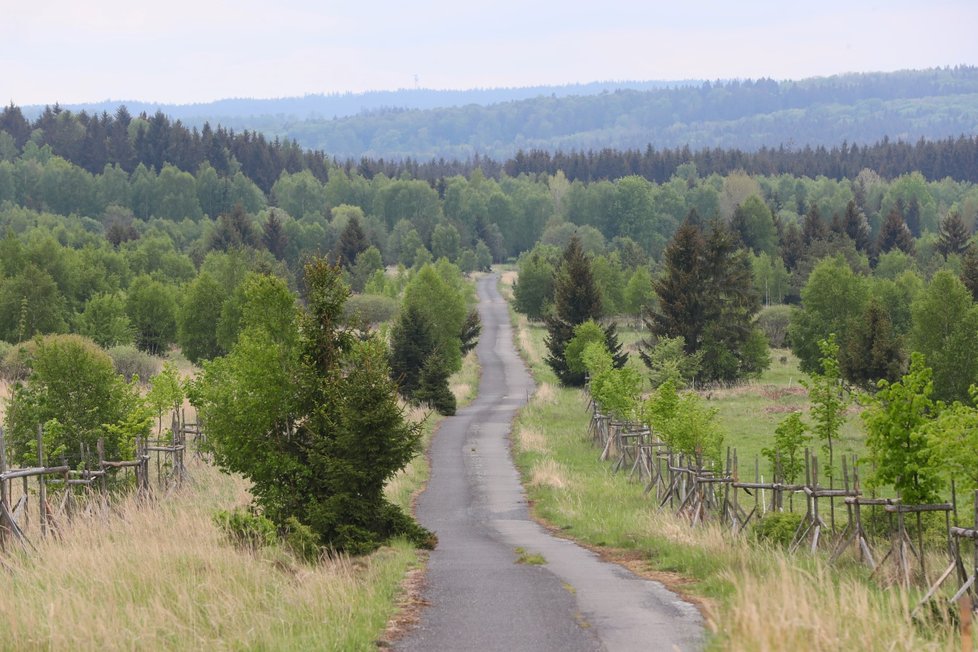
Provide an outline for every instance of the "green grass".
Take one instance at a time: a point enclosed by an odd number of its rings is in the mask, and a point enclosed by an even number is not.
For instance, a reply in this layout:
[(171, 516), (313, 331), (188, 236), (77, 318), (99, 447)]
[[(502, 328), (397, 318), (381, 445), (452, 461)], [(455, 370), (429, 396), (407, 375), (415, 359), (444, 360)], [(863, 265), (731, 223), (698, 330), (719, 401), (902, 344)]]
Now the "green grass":
[[(631, 560), (630, 567), (660, 579), (703, 606), (710, 630), (709, 648), (718, 650), (845, 649), (884, 650), (941, 650), (957, 644), (956, 631), (939, 620), (914, 625), (907, 616), (920, 592), (881, 588), (865, 566), (848, 557), (829, 567), (826, 554), (789, 554), (780, 547), (757, 541), (749, 535), (736, 535), (714, 520), (694, 528), (668, 510), (657, 510), (640, 483), (630, 482), (624, 474), (613, 474), (587, 436), (588, 415), (582, 392), (558, 387), (542, 359), (544, 330), (515, 314), (513, 323), (524, 330), (515, 334), (538, 382), (538, 392), (517, 417), (513, 433), (514, 456), (524, 481), (534, 515), (563, 535), (600, 549), (609, 557)], [(770, 371), (746, 388), (716, 390), (710, 401), (718, 408), (731, 445), (742, 446), (741, 461), (767, 444), (786, 408), (803, 407), (806, 399), (798, 392), (777, 392), (770, 389), (797, 387), (797, 362), (788, 354), (778, 352)], [(859, 451), (858, 417), (852, 413), (847, 424), (848, 445)]]
[(541, 554), (528, 552), (523, 547), (516, 547), (514, 552), (518, 555), (514, 563), (529, 565), (542, 565), (546, 564), (546, 560)]

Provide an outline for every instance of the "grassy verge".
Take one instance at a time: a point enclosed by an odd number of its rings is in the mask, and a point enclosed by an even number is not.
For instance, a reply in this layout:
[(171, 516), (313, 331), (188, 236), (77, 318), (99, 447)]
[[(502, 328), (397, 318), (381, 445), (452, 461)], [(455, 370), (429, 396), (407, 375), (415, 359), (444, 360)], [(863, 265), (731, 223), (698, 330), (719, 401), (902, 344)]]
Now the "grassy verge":
[[(365, 558), (336, 557), (311, 566), (298, 562), (279, 549), (267, 549), (254, 554), (229, 545), (213, 521), (214, 511), (249, 504), (248, 482), (198, 462), (191, 465), (190, 485), (148, 505), (129, 498), (122, 501), (109, 518), (77, 518), (65, 527), (61, 539), (51, 538), (38, 544), (38, 550), (30, 555), (16, 554), (0, 559), (0, 649), (160, 649), (373, 650), (398, 607), (405, 575), (420, 564), (418, 551), (400, 540)], [(388, 496), (407, 507), (428, 476), (427, 463), (422, 454), (388, 486)], [(478, 381), (478, 367), (473, 354), (452, 382), (461, 404), (472, 398)], [(426, 441), (438, 423), (434, 415), (425, 421)]]
[(638, 483), (630, 483), (623, 474), (611, 475), (609, 466), (600, 462), (586, 435), (588, 417), (581, 392), (557, 387), (542, 361), (542, 336), (520, 316), (514, 316), (517, 340), (538, 381), (538, 392), (517, 419), (513, 439), (514, 453), (536, 516), (556, 530), (643, 574), (660, 580), (702, 606), (711, 632), (710, 648), (721, 650), (941, 650), (957, 644), (955, 629), (935, 620), (913, 625), (907, 616), (916, 596), (894, 589), (880, 589), (864, 567), (853, 561), (829, 567), (823, 555), (788, 554), (781, 549), (730, 534), (726, 528), (713, 524), (692, 528), (668, 511), (657, 511)]

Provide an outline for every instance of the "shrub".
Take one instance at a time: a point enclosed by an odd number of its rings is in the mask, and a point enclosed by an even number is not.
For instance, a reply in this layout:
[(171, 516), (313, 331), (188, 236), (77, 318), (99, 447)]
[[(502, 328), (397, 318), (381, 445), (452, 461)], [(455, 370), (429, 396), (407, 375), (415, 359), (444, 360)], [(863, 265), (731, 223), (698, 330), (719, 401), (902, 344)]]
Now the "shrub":
[(9, 382), (25, 381), (30, 374), (34, 353), (36, 349), (36, 342), (28, 341), (19, 344), (11, 345), (4, 342), (0, 349), (0, 378)]
[(224, 533), (234, 545), (254, 551), (277, 543), (278, 537), (274, 523), (264, 516), (242, 509), (236, 509), (231, 511), (221, 510), (215, 513), (214, 522)]
[(111, 347), (107, 352), (112, 360), (115, 370), (125, 378), (127, 382), (132, 382), (133, 378), (137, 377), (144, 383), (159, 372), (163, 363), (163, 359), (140, 350), (132, 345)]
[(299, 558), (311, 563), (318, 561), (322, 550), (320, 539), (310, 527), (300, 522), (294, 517), (290, 517), (286, 519), (283, 539), (286, 547)]
[(787, 305), (772, 305), (763, 308), (756, 317), (756, 325), (767, 339), (769, 346), (773, 348), (783, 348), (787, 342), (787, 335), (792, 313), (797, 309)]
[(756, 540), (768, 542), (786, 548), (790, 545), (797, 529), (802, 519), (802, 515), (798, 513), (786, 512), (773, 512), (766, 515), (753, 526), (752, 533)]
[(391, 320), (397, 311), (397, 301), (387, 296), (372, 294), (361, 294), (350, 296), (344, 307), (344, 321), (348, 323), (364, 322), (368, 324), (376, 324)]

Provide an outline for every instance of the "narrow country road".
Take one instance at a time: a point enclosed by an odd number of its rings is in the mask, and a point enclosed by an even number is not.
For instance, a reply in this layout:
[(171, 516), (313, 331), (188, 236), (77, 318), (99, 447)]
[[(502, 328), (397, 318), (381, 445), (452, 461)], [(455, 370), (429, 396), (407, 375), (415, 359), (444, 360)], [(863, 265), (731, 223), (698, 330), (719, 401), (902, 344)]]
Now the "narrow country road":
[[(498, 292), (496, 274), (479, 279), (478, 293), (482, 332), (477, 351), (482, 370), (479, 395), (468, 407), (443, 422), (431, 445), (431, 479), (418, 504), (418, 520), (438, 534), (439, 544), (430, 556), (425, 593), (429, 606), (422, 612), (420, 625), (398, 644), (398, 649), (423, 651), (504, 650), (508, 652), (602, 650), (692, 650), (702, 647), (702, 623), (698, 611), (656, 582), (642, 579), (570, 542), (550, 535), (529, 517), (525, 496), (509, 452), (509, 431), (515, 414), (533, 392), (533, 383), (514, 348), (506, 304)], [(539, 566), (516, 563), (516, 547), (542, 555), (547, 563)]]

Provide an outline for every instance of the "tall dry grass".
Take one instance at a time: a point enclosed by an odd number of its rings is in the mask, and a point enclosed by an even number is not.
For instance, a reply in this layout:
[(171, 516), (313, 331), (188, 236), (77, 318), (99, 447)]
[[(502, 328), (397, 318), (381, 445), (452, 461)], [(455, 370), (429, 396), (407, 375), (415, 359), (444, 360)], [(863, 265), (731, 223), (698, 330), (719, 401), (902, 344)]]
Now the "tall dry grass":
[(0, 649), (216, 649), (312, 649), (345, 650), (371, 649), (384, 626), (404, 571), (416, 560), (414, 551), (401, 543), (360, 561), (340, 557), (312, 565), (301, 564), (276, 548), (253, 554), (230, 545), (212, 520), (214, 511), (249, 503), (247, 483), (198, 463), (191, 468), (193, 484), (147, 505), (133, 497), (123, 499), (108, 517), (79, 518), (64, 527), (61, 541), (54, 537), (37, 543), (36, 553), (6, 556), (0, 578)]

